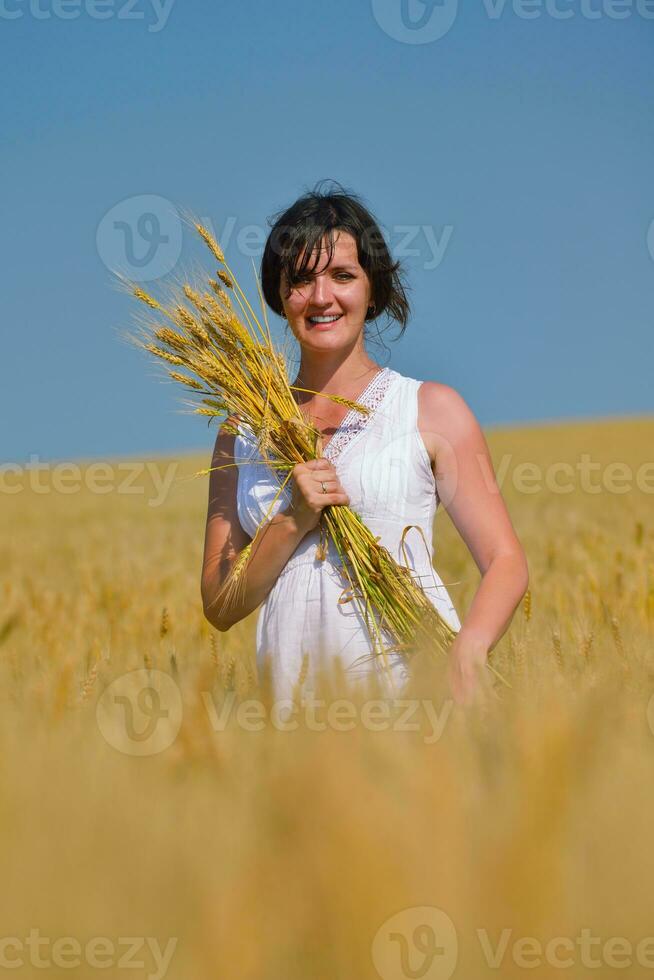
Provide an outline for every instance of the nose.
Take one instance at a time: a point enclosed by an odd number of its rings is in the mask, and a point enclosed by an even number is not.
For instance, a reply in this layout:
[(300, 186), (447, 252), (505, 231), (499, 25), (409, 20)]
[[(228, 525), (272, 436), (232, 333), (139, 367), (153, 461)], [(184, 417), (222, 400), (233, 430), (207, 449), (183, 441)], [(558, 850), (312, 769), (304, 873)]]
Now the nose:
[(331, 287), (328, 280), (322, 276), (316, 276), (314, 282), (314, 286), (311, 299), (314, 306), (321, 307), (327, 307), (331, 302)]

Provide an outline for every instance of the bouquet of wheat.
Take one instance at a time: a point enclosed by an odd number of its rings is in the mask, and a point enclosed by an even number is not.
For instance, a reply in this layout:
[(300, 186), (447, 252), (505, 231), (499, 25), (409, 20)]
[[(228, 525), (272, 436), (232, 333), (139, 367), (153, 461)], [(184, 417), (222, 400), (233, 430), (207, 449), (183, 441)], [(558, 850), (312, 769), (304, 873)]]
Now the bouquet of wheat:
[[(297, 464), (320, 456), (320, 433), (304, 415), (292, 394), (294, 390), (315, 393), (366, 414), (367, 407), (341, 397), (299, 388), (289, 383), (284, 356), (273, 347), (260, 285), (256, 280), (263, 313), (264, 330), (226, 261), (223, 250), (205, 227), (194, 221), (194, 226), (219, 264), (215, 279), (208, 278), (209, 291), (186, 283), (164, 305), (133, 282), (125, 281), (129, 289), (152, 312), (141, 318), (142, 331), (129, 339), (180, 371), (168, 368), (169, 376), (201, 397), (201, 405), (193, 411), (208, 417), (231, 416), (244, 423), (256, 438), (260, 455), (272, 469), (287, 475), (253, 539), (236, 558), (216, 600), (221, 610), (228, 609), (243, 584), (251, 549)], [(373, 653), (366, 660), (381, 656), (387, 669), (389, 653), (402, 651), (407, 660), (421, 647), (445, 654), (456, 634), (441, 616), (413, 576), (410, 569), (399, 564), (351, 508), (341, 505), (324, 507), (320, 520), (321, 536), (318, 556), (324, 559), (329, 541), (336, 547), (345, 584), (339, 602), (355, 601), (360, 607), (370, 637)], [(212, 471), (210, 467), (195, 475), (206, 475)]]

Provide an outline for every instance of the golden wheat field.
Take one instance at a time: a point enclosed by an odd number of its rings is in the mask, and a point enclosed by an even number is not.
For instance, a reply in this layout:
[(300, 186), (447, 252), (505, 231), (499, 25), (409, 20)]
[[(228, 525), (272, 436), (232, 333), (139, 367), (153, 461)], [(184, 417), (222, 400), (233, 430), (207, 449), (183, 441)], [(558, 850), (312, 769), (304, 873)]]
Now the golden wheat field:
[[(87, 463), (6, 475), (0, 513), (2, 546), (0, 815), (2, 956), (16, 977), (166, 977), (170, 980), (383, 980), (506, 977), (654, 976), (654, 662), (654, 419), (626, 419), (487, 431), (500, 486), (530, 562), (530, 593), (491, 658), (512, 687), (493, 682), (494, 697), (483, 706), (454, 707), (445, 684), (443, 664), (421, 661), (402, 706), (381, 701), (374, 690), (349, 692), (339, 671), (325, 677), (312, 712), (298, 706), (295, 727), (275, 716), (265, 676), (256, 683), (252, 641), (256, 614), (224, 635), (213, 631), (201, 613), (200, 577), (208, 481), (189, 477), (210, 462), (213, 434), (203, 455)], [(480, 577), (442, 508), (435, 524), (435, 564), (463, 618)]]

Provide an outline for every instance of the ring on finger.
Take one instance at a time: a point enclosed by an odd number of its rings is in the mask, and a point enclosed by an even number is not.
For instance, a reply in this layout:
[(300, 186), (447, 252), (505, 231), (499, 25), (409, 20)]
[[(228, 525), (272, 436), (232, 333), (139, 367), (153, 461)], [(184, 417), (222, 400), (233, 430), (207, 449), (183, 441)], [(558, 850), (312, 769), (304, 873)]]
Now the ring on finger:
[(322, 493), (327, 493), (328, 491), (324, 481), (320, 481), (321, 483)]

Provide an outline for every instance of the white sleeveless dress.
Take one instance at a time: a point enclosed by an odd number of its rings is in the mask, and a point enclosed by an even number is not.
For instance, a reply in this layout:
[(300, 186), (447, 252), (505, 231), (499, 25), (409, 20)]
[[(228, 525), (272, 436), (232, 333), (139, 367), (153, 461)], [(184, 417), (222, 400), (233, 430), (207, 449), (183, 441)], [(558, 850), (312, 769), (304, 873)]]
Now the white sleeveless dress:
[[(433, 567), (432, 529), (439, 500), (429, 457), (418, 427), (418, 390), (422, 382), (387, 367), (378, 372), (356, 401), (371, 409), (369, 416), (351, 409), (322, 452), (333, 464), (353, 509), (398, 562), (412, 568), (426, 594), (455, 631), (462, 626), (446, 589)], [(297, 682), (305, 653), (309, 655), (304, 691), (312, 690), (313, 671), (323, 658), (337, 655), (353, 680), (381, 667), (380, 657), (363, 664), (359, 661), (374, 652), (365, 622), (355, 600), (338, 604), (347, 582), (339, 568), (340, 561), (332, 543), (324, 560), (315, 557), (321, 533), (318, 527), (304, 536), (259, 609), (256, 633), (256, 657), (259, 670), (265, 658), (271, 657), (274, 693), (277, 698), (290, 698)], [(251, 539), (267, 512), (286, 474), (277, 473), (262, 459), (252, 432), (241, 422), (233, 451), (238, 465), (238, 520)], [(389, 655), (392, 670), (379, 674), (384, 688), (392, 695), (403, 689), (410, 675), (404, 656), (397, 653)], [(290, 505), (292, 491), (287, 484), (268, 516)], [(400, 545), (404, 527), (417, 524), (426, 540), (414, 526), (406, 533), (403, 550)]]

